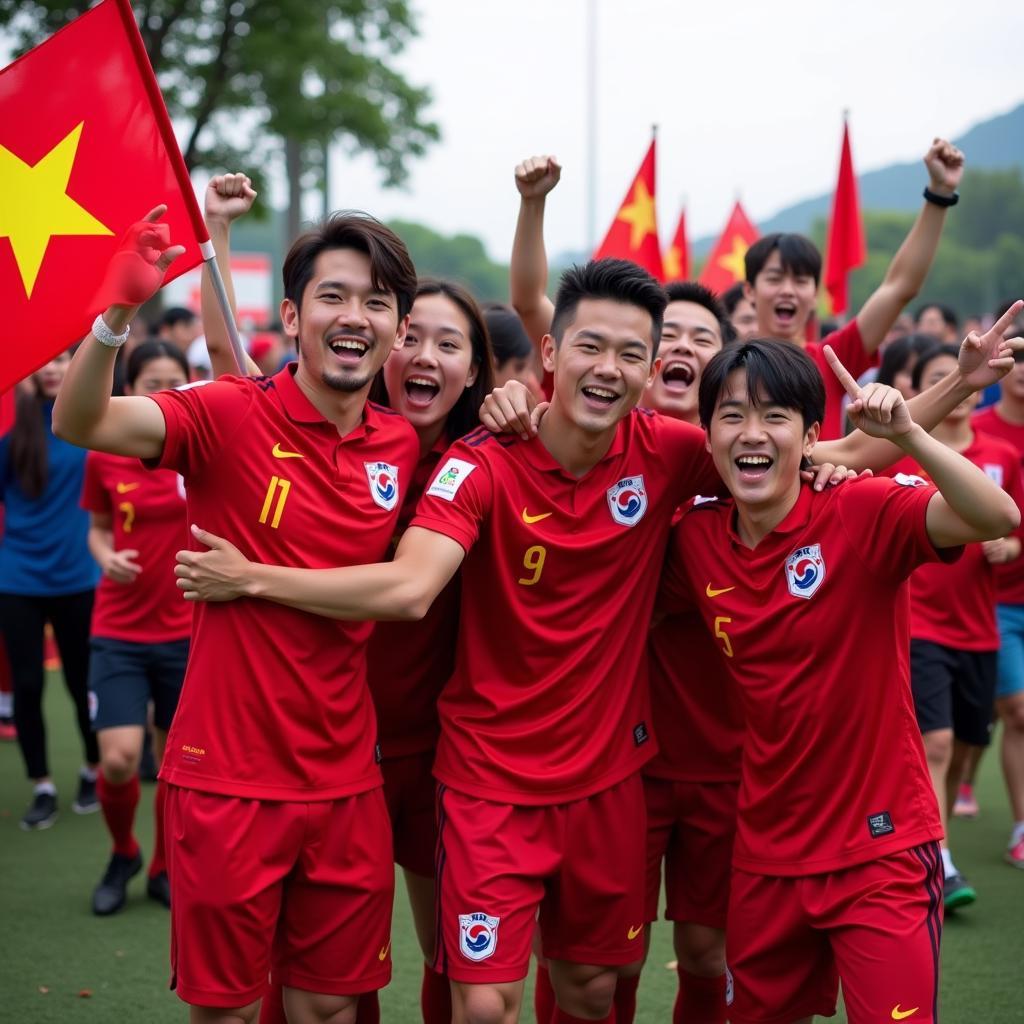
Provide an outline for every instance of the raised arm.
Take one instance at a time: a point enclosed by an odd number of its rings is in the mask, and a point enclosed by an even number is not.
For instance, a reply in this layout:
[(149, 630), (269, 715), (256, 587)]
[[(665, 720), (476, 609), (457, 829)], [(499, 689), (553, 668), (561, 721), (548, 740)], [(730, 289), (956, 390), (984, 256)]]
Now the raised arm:
[[(926, 200), (912, 228), (891, 262), (882, 282), (858, 313), (856, 319), (865, 350), (871, 354), (877, 350), (902, 310), (918, 293), (928, 273), (938, 246), (948, 208)], [(936, 138), (924, 159), (929, 175), (928, 189), (938, 197), (952, 197), (962, 180), (964, 156), (952, 143)]]
[[(205, 192), (204, 215), (229, 300), (231, 311), (235, 312), (236, 304), (230, 265), (230, 225), (250, 210), (257, 195), (251, 186), (251, 180), (244, 174), (236, 173), (215, 176), (210, 182)], [(202, 272), (201, 295), (201, 311), (206, 344), (214, 378), (237, 371), (224, 318), (216, 297), (208, 268), (204, 263)], [(246, 354), (247, 372), (257, 376), (261, 371)]]
[(166, 432), (164, 418), (157, 404), (147, 397), (111, 397), (117, 349), (127, 336), (127, 328), (141, 304), (158, 292), (170, 263), (185, 251), (183, 246), (170, 246), (168, 226), (156, 223), (167, 209), (160, 205), (130, 230), (126, 244), (113, 257), (107, 279), (116, 278), (116, 294), (130, 296), (133, 304), (109, 306), (95, 327), (107, 340), (105, 345), (91, 332), (79, 347), (67, 371), (53, 410), (53, 430), (57, 436), (81, 447), (141, 458), (157, 458), (162, 453)]
[(519, 214), (513, 243), (510, 266), (510, 301), (523, 323), (530, 338), (538, 348), (544, 335), (549, 333), (553, 314), (553, 305), (547, 294), (548, 267), (543, 235), (544, 213), (547, 194), (558, 184), (561, 168), (554, 156), (535, 156), (523, 161), (515, 168), (515, 182), (521, 198)]
[(412, 620), (421, 618), (460, 566), (466, 553), (460, 545), (443, 534), (411, 526), (403, 535), (392, 561), (328, 569), (306, 569), (267, 565), (247, 560), (238, 549), (225, 540), (193, 526), (193, 535), (210, 550), (178, 552), (176, 570), (177, 584), (188, 601), (223, 601), (243, 597), (267, 600), (326, 617), (349, 620)]

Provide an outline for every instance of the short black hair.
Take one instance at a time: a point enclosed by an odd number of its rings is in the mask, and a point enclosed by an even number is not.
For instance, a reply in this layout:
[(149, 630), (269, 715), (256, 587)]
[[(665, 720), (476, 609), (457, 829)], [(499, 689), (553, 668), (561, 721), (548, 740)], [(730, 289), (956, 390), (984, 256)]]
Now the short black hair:
[(789, 342), (766, 339), (755, 339), (725, 348), (709, 361), (702, 374), (699, 389), (698, 406), (701, 425), (708, 429), (716, 407), (726, 389), (729, 375), (736, 370), (746, 370), (748, 393), (753, 405), (765, 401), (800, 412), (805, 429), (823, 420), (825, 408), (825, 386), (817, 366), (803, 350)]
[(743, 281), (737, 281), (722, 293), (718, 298), (725, 310), (727, 315), (731, 317), (740, 301), (744, 299), (746, 294)]
[(188, 364), (185, 354), (176, 346), (162, 339), (151, 339), (143, 342), (133, 349), (127, 360), (124, 375), (125, 382), (133, 386), (136, 380), (147, 364), (158, 359), (167, 358), (176, 363), (182, 371), (187, 382), (191, 378)]
[(652, 323), (652, 359), (656, 355), (660, 340), (667, 297), (663, 289), (650, 273), (631, 261), (619, 259), (605, 258), (574, 266), (563, 272), (554, 304), (551, 333), (559, 345), (567, 325), (573, 320), (580, 301), (587, 299), (606, 299), (637, 307), (649, 313)]
[(876, 378), (877, 383), (893, 386), (896, 374), (905, 369), (912, 357), (916, 357), (926, 350), (941, 343), (939, 339), (930, 334), (912, 333), (896, 339), (888, 344), (884, 349)]
[(822, 258), (820, 252), (811, 240), (800, 234), (776, 232), (766, 235), (754, 242), (747, 251), (745, 257), (746, 280), (752, 285), (774, 251), (778, 249), (783, 269), (799, 275), (807, 275), (813, 277), (816, 286), (821, 282)]
[(483, 305), (483, 313), (490, 336), (496, 367), (500, 367), (512, 360), (529, 358), (533, 353), (533, 345), (518, 314), (508, 306), (494, 302)]
[(936, 340), (934, 344), (927, 347), (920, 353), (912, 371), (911, 382), (915, 391), (920, 391), (924, 370), (928, 363), (941, 356), (950, 356), (955, 360), (959, 358), (960, 346), (955, 344), (941, 343)]
[(295, 240), (286, 256), (283, 267), (284, 296), (301, 309), (301, 300), (306, 286), (312, 278), (315, 261), (322, 252), (337, 249), (351, 249), (365, 254), (369, 257), (372, 286), (382, 292), (395, 294), (399, 322), (410, 312), (417, 288), (416, 272), (406, 245), (395, 232), (374, 217), (360, 211), (340, 211), (331, 215)]
[(177, 306), (166, 308), (158, 323), (160, 327), (171, 328), (181, 323), (191, 324), (198, 318), (196, 313), (187, 307)]
[(945, 304), (937, 302), (929, 302), (920, 306), (917, 310), (914, 316), (915, 325), (919, 323), (924, 313), (931, 309), (935, 309), (939, 311), (945, 325), (954, 330), (958, 329), (959, 325), (959, 321), (956, 312), (949, 306)]
[(691, 281), (676, 281), (666, 285), (665, 290), (669, 304), (676, 302), (689, 302), (700, 306), (709, 311), (718, 323), (720, 335), (723, 345), (728, 343), (734, 339), (735, 333), (722, 304), (711, 290), (697, 282)]

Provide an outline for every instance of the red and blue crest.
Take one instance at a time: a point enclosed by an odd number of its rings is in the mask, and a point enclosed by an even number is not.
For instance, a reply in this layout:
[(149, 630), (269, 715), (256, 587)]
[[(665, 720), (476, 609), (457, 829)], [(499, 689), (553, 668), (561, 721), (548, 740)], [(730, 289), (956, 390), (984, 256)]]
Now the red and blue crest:
[(826, 571), (820, 545), (814, 544), (797, 548), (788, 558), (785, 565), (786, 582), (790, 593), (797, 598), (809, 599), (818, 590), (825, 578)]
[(615, 522), (625, 526), (633, 526), (641, 520), (648, 507), (648, 499), (642, 475), (622, 479), (607, 490), (607, 500), (612, 517)]
[(371, 496), (376, 504), (387, 511), (394, 509), (399, 499), (398, 468), (385, 462), (364, 463), (368, 479)]

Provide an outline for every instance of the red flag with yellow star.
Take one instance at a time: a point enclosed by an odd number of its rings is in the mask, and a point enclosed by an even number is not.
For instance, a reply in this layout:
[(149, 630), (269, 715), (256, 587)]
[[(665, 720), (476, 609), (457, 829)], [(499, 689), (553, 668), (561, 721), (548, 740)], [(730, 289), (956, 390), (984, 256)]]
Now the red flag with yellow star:
[(690, 273), (690, 259), (686, 228), (684, 208), (681, 212), (673, 240), (663, 259), (664, 281), (679, 281), (688, 280)]
[(169, 225), (172, 242), (186, 246), (186, 253), (170, 267), (168, 281), (201, 263), (200, 243), (208, 238), (171, 125), (128, 0), (105, 0), (0, 72), (0, 300), (6, 318), (0, 344), (0, 392), (88, 333), (99, 308), (97, 294), (110, 260), (129, 226), (162, 202), (169, 207), (162, 221)]
[(664, 281), (662, 258), (658, 237), (655, 200), (655, 162), (656, 140), (652, 139), (649, 149), (619, 210), (604, 240), (593, 255), (595, 259), (610, 257), (632, 260), (647, 270), (659, 281)]
[(726, 227), (712, 251), (698, 281), (717, 294), (721, 294), (737, 281), (745, 280), (745, 257), (747, 250), (759, 237), (759, 233), (737, 199)]

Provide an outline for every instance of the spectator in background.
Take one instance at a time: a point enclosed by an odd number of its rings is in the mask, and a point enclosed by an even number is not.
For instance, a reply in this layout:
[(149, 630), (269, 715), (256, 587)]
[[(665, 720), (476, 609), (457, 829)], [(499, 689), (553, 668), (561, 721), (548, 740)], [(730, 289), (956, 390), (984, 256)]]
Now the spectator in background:
[[(916, 393), (913, 387), (913, 374), (915, 365), (920, 354), (927, 349), (939, 343), (939, 339), (930, 335), (915, 333), (892, 341), (886, 346), (877, 372), (869, 371), (877, 382), (894, 387), (908, 400)], [(862, 378), (861, 385), (865, 383)]]
[(159, 339), (169, 341), (177, 347), (184, 353), (188, 353), (190, 346), (200, 337), (202, 330), (200, 319), (196, 313), (185, 307), (169, 307), (163, 314), (154, 332)]
[(720, 298), (735, 333), (737, 341), (742, 342), (749, 340), (757, 335), (757, 318), (753, 301), (746, 296), (744, 282), (738, 281), (723, 293)]
[(58, 355), (30, 377), (30, 387), (18, 389), (14, 427), (0, 442), (0, 500), (5, 504), (5, 531), (0, 544), (0, 627), (8, 653), (14, 689), (14, 713), (17, 737), (28, 776), (34, 784), (34, 796), (20, 823), (24, 830), (49, 828), (58, 813), (57, 791), (49, 771), (42, 707), (44, 681), (43, 638), (46, 621), (52, 623), (62, 662), (66, 687), (73, 701), (85, 755), (73, 809), (81, 814), (97, 811), (96, 781), (99, 752), (89, 719), (87, 684), (90, 621), (98, 572), (87, 546), (88, 516), (78, 506), (87, 452), (53, 436), (52, 407), (71, 357), (68, 352)]
[(949, 306), (939, 303), (929, 303), (920, 307), (915, 314), (915, 329), (918, 333), (933, 335), (945, 344), (957, 344), (961, 339), (958, 318), (954, 310)]
[(282, 368), (289, 353), (290, 346), (285, 345), (280, 323), (275, 322), (264, 331), (255, 332), (252, 336), (248, 348), (249, 354), (260, 370), (263, 375), (272, 375)]
[(493, 347), (495, 366), (495, 385), (500, 387), (512, 379), (520, 381), (537, 396), (543, 398), (537, 372), (535, 351), (522, 322), (516, 312), (508, 306), (492, 302), (484, 307), (484, 316)]

